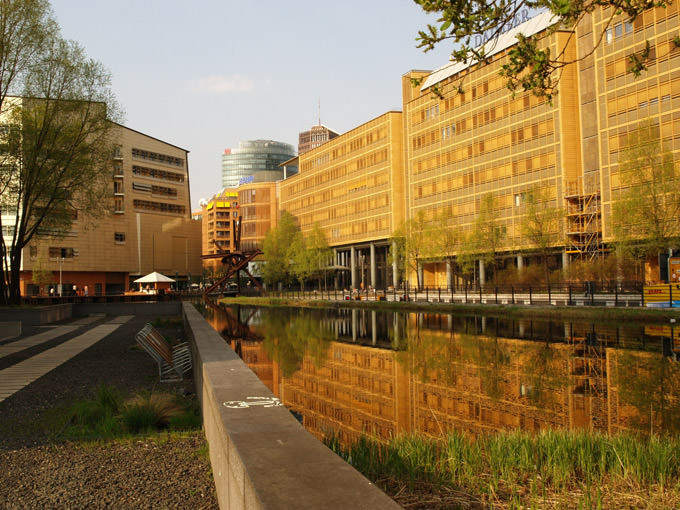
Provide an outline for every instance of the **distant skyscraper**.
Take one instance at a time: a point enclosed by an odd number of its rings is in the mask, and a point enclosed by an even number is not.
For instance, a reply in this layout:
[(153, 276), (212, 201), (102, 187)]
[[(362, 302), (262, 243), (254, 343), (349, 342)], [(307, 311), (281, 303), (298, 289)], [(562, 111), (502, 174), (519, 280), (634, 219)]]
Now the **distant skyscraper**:
[(299, 135), (298, 154), (302, 154), (312, 149), (317, 147), (339, 135), (340, 134), (323, 125), (317, 125), (312, 127), (309, 131), (301, 132)]
[[(238, 148), (225, 149), (222, 158), (222, 185), (226, 188), (234, 188), (246, 182), (270, 182), (284, 179), (284, 169), (279, 167), (280, 164), (296, 156), (295, 148), (290, 144), (269, 140), (255, 140), (253, 141), (241, 141)], [(286, 170), (288, 176), (297, 172), (297, 167), (288, 166)]]

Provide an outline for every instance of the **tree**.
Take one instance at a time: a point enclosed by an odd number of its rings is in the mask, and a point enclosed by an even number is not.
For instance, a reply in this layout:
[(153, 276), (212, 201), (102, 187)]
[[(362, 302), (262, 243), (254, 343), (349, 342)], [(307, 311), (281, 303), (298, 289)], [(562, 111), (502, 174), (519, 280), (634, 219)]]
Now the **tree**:
[(4, 108), (5, 129), (0, 135), (4, 153), (2, 207), (15, 212), (13, 225), (8, 225), (15, 233), (9, 246), (2, 240), (3, 265), (0, 269), (0, 300), (5, 303), (18, 303), (20, 298), (20, 274), (22, 251), (31, 241), (51, 237), (59, 237), (70, 231), (75, 220), (84, 228), (89, 220), (105, 213), (112, 198), (110, 190), (111, 160), (114, 146), (112, 133), (119, 116), (118, 108), (110, 88), (110, 75), (99, 63), (86, 58), (82, 49), (75, 43), (62, 40), (55, 34), (47, 41), (43, 41), (40, 54), (36, 54), (22, 77), (21, 98), (6, 98)]
[(614, 205), (612, 217), (614, 236), (624, 252), (646, 258), (671, 249), (680, 248), (680, 178), (676, 170), (672, 153), (665, 147), (661, 139), (658, 126), (646, 122), (630, 134), (627, 143), (620, 156), (618, 170), (620, 185), (620, 194)]
[(328, 243), (324, 232), (318, 222), (315, 222), (311, 231), (306, 239), (306, 246), (308, 253), (307, 258), (312, 270), (312, 274), (316, 274), (319, 279), (319, 289), (321, 289), (321, 277), (326, 275), (327, 267), (333, 256), (333, 252)]
[(44, 255), (39, 254), (35, 263), (33, 267), (32, 274), (32, 280), (34, 284), (40, 287), (46, 286), (53, 282), (54, 278), (53, 271), (47, 268), (46, 265)]
[(500, 221), (496, 198), (491, 192), (481, 197), (478, 213), (474, 223), (474, 228), (468, 241), (472, 243), (471, 251), (477, 253), (485, 266), (492, 265), (493, 269), (494, 284), (497, 285), (497, 265), (498, 255), (501, 250), (506, 234), (506, 228)]
[(407, 273), (407, 282), (409, 272), (415, 272), (417, 281), (418, 289), (422, 286), (420, 275), (419, 266), (424, 260), (432, 254), (431, 249), (432, 228), (426, 219), (425, 214), (422, 210), (417, 212), (415, 216), (409, 220), (401, 224), (392, 234), (390, 251), (392, 260), (396, 257), (398, 267)]
[[(439, 215), (435, 219), (432, 225), (432, 249), (434, 255), (449, 261), (453, 266), (453, 255), (461, 249), (462, 241), (460, 232), (456, 227), (449, 209), (443, 209)], [(447, 282), (448, 286), (452, 282)], [(450, 269), (453, 271), (453, 267)]]
[[(623, 1), (619, 0), (567, 0), (560, 2), (548, 0), (519, 0), (504, 2), (485, 0), (414, 0), (424, 11), (438, 15), (437, 24), (429, 24), (426, 30), (420, 30), (417, 39), (419, 48), (430, 51), (443, 41), (452, 41), (455, 45), (450, 58), (452, 62), (471, 64), (484, 64), (489, 62), (488, 52), (480, 43), (497, 37), (517, 25), (529, 12), (550, 11), (554, 16), (554, 23), (546, 32), (527, 37), (519, 34), (515, 45), (509, 49), (508, 62), (502, 66), (500, 74), (506, 78), (508, 88), (513, 91), (520, 89), (533, 92), (537, 96), (551, 100), (559, 80), (561, 70), (567, 65), (591, 56), (613, 27), (615, 17), (623, 13), (630, 24), (646, 10), (655, 7), (664, 7), (670, 3), (666, 0)], [(601, 9), (605, 18), (600, 32), (595, 34), (596, 44), (588, 53), (578, 56), (574, 61), (567, 58), (562, 47), (553, 55), (547, 45), (541, 48), (541, 40), (558, 30), (574, 31), (579, 24), (596, 9)], [(650, 57), (650, 47), (648, 42), (644, 50), (629, 56), (629, 70), (638, 76), (645, 69)], [(463, 77), (459, 86), (461, 91)]]
[(546, 283), (550, 284), (550, 269), (548, 265), (548, 259), (551, 252), (561, 239), (563, 219), (563, 210), (556, 205), (556, 198), (549, 196), (546, 189), (536, 187), (524, 195), (524, 214), (521, 225), (522, 235), (533, 247), (540, 256), (545, 272)]
[(287, 211), (282, 211), (276, 227), (268, 231), (263, 242), (263, 255), (264, 261), (260, 266), (263, 278), (265, 282), (271, 285), (279, 282), (284, 283), (289, 282), (293, 274), (292, 266), (293, 262), (293, 255), (302, 235), (296, 221), (295, 217)]

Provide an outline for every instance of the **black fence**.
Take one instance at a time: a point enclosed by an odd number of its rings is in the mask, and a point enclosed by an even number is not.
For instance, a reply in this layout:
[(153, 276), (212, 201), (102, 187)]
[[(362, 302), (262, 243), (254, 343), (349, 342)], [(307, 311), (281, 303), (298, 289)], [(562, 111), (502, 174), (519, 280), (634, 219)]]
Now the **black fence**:
[(404, 301), (438, 303), (488, 304), (584, 306), (644, 306), (643, 282), (611, 281), (600, 282), (564, 282), (553, 284), (464, 285), (457, 288), (431, 287), (412, 288), (407, 285), (397, 288), (355, 290), (341, 289), (318, 289), (290, 288), (280, 291), (269, 291), (268, 296), (295, 299), (357, 300), (382, 301)]

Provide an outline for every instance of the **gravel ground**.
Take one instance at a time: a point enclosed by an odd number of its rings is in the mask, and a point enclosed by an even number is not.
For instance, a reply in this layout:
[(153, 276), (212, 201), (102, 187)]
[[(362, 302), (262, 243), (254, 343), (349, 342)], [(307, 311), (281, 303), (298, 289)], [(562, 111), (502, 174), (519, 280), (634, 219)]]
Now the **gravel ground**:
[[(148, 321), (149, 317), (136, 317), (112, 334), (0, 403), (0, 509), (161, 508), (218, 509), (204, 437), (201, 431), (179, 435), (160, 434), (152, 437), (102, 441), (66, 442), (55, 439), (51, 418), (62, 409), (75, 401), (91, 398), (102, 384), (115, 387), (124, 395), (153, 390), (191, 395), (194, 390), (192, 379), (179, 383), (158, 383), (157, 367), (148, 355), (136, 346), (134, 335)], [(159, 328), (167, 336), (181, 338), (181, 325), (167, 324)], [(82, 329), (65, 337), (30, 350), (32, 355), (82, 333)], [(14, 363), (27, 356), (23, 354), (11, 356)]]

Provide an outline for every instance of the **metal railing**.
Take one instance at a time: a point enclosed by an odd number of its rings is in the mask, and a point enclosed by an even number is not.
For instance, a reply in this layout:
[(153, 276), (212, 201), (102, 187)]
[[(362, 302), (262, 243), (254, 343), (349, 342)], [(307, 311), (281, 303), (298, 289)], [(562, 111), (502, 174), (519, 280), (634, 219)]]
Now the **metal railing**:
[(268, 296), (291, 299), (328, 300), (334, 301), (345, 300), (421, 302), (432, 303), (526, 305), (579, 306), (644, 306), (643, 287), (642, 282), (605, 282), (587, 282), (544, 284), (466, 285), (457, 288), (431, 287), (410, 288), (410, 287), (358, 290), (336, 289), (288, 289), (268, 292)]

